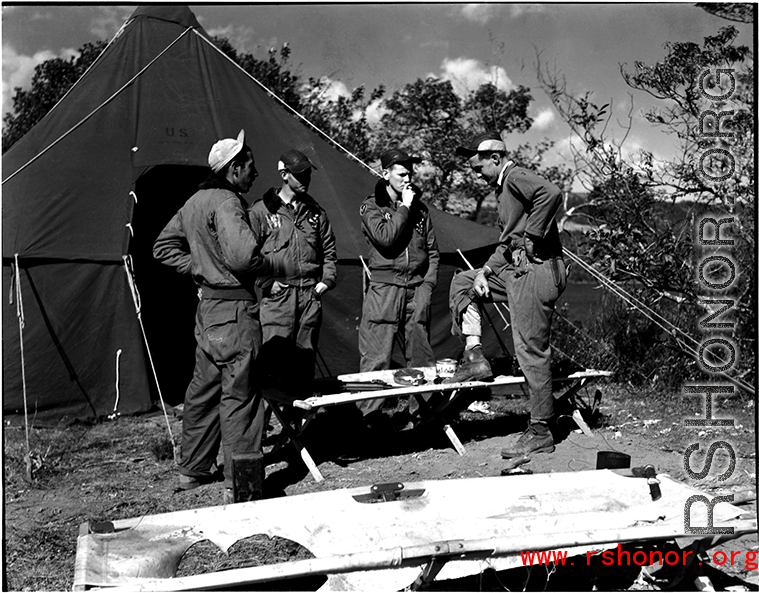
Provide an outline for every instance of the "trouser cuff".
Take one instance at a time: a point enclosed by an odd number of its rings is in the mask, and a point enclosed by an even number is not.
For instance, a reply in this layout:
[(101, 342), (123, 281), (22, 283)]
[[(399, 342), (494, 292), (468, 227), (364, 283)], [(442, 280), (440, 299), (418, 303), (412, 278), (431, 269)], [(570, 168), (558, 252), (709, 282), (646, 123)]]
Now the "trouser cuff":
[(461, 328), (463, 336), (481, 336), (482, 330), (481, 316), (478, 308), (474, 303), (470, 303), (463, 312), (462, 319)]

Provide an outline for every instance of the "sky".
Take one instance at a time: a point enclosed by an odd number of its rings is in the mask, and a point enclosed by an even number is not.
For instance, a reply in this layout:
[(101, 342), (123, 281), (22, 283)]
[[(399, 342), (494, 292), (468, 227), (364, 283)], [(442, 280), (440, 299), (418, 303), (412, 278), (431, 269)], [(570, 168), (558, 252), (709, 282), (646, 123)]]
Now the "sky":
[[(200, 24), (212, 35), (226, 36), (236, 48), (264, 60), (269, 49), (289, 43), (294, 71), (304, 77), (329, 77), (332, 93), (346, 93), (363, 84), (368, 91), (383, 83), (390, 93), (417, 79), (432, 76), (451, 81), (459, 94), (490, 80), (506, 91), (521, 84), (531, 89), (533, 99), (529, 112), (535, 121), (530, 131), (506, 139), (520, 144), (547, 138), (556, 142), (546, 164), (559, 163), (569, 158), (570, 131), (538, 84), (535, 72), (536, 53), (566, 76), (569, 89), (576, 93), (593, 92), (592, 101), (614, 105), (610, 133), (621, 138), (622, 130), (619, 124), (633, 107), (633, 125), (623, 147), (631, 153), (641, 147), (666, 157), (675, 153), (673, 139), (652, 128), (641, 115), (650, 105), (663, 105), (643, 92), (630, 90), (620, 76), (620, 64), (632, 65), (637, 61), (653, 64), (666, 56), (665, 42), (702, 42), (704, 38), (731, 24), (741, 32), (737, 43), (753, 46), (752, 25), (728, 22), (687, 3), (626, 4), (474, 4), (452, 3), (424, 4), (282, 4), (191, 4)], [(99, 39), (110, 40), (136, 7), (111, 4), (61, 5), (2, 4), (3, 114), (11, 109), (12, 88), (28, 88), (35, 65), (51, 57), (71, 57), (83, 43)]]

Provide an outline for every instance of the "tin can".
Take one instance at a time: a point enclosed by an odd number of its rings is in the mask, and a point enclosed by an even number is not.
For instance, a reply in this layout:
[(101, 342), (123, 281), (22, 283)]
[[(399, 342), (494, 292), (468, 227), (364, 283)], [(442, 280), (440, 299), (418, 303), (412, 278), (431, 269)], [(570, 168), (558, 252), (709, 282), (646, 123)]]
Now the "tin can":
[(456, 372), (457, 368), (457, 361), (450, 358), (447, 358), (436, 361), (436, 372), (437, 376), (444, 378), (448, 378), (454, 376)]

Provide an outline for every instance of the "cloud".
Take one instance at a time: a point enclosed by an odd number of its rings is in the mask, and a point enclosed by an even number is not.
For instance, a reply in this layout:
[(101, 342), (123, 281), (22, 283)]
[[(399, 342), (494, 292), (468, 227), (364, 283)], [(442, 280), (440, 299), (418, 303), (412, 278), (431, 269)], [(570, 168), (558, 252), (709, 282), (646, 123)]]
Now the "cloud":
[(17, 86), (25, 89), (29, 87), (35, 66), (44, 61), (57, 57), (54, 53), (48, 50), (38, 52), (31, 56), (18, 54), (13, 47), (4, 44), (2, 59), (2, 79), (3, 83), (2, 100), (2, 109), (4, 114), (12, 110), (12, 97)]
[(538, 14), (547, 12), (544, 4), (510, 4), (510, 15), (512, 19), (518, 18), (525, 14)]
[(443, 39), (437, 39), (439, 40), (434, 40), (422, 42), (419, 47), (427, 49), (429, 48), (434, 49), (442, 49), (447, 50), (450, 45), (450, 41)]
[[(50, 12), (44, 11), (38, 11), (33, 14), (31, 18), (32, 21), (47, 21), (52, 20), (56, 17)], [(3, 12), (6, 12), (6, 9), (4, 7)]]
[(491, 82), (500, 90), (508, 92), (515, 87), (502, 67), (488, 66), (476, 59), (462, 57), (452, 59), (446, 58), (441, 65), (441, 74), (437, 76), (432, 74), (428, 75), (452, 82), (455, 93), (463, 97), (470, 91), (485, 83)]
[(498, 14), (499, 10), (498, 6), (491, 4), (467, 4), (461, 7), (461, 15), (466, 19), (482, 25), (486, 24)]
[(573, 133), (556, 141), (552, 147), (543, 155), (543, 162), (544, 166), (552, 166), (565, 165), (572, 166), (574, 162), (573, 157), (573, 149), (580, 151), (584, 150), (584, 145), (578, 136)]
[(278, 47), (277, 41), (277, 37), (272, 37), (267, 40), (256, 40), (254, 28), (246, 25), (230, 25), (223, 27), (210, 28), (206, 30), (209, 36), (215, 36), (227, 38), (235, 49), (240, 53), (253, 53), (254, 49), (260, 47), (264, 47), (267, 51), (271, 47)]
[(135, 10), (133, 6), (102, 6), (100, 7), (87, 7), (88, 15), (92, 12), (94, 8), (95, 13), (91, 18), (90, 32), (99, 40), (110, 41)]
[(555, 113), (553, 109), (549, 107), (541, 110), (534, 118), (532, 128), (538, 130), (543, 130), (547, 129), (551, 127), (555, 119)]
[[(582, 139), (574, 133), (570, 134), (556, 141), (553, 147), (544, 154), (542, 164), (546, 167), (564, 165), (574, 169), (576, 164), (574, 155), (579, 153), (580, 161), (580, 166), (572, 186), (572, 191), (580, 192), (588, 190), (591, 186), (590, 180), (592, 177), (589, 172), (582, 167), (582, 159), (586, 154), (586, 146)], [(639, 136), (629, 135), (620, 148), (608, 141), (604, 143), (611, 152), (618, 155), (632, 167), (634, 171), (642, 172), (640, 151), (651, 145)], [(661, 161), (667, 156), (658, 146), (650, 151), (654, 158), (654, 167), (657, 171), (662, 172), (662, 166)]]
[[(349, 89), (346, 84), (341, 81), (332, 79), (326, 76), (322, 76), (319, 80), (320, 84), (318, 88), (318, 100), (321, 102), (334, 102), (340, 97), (350, 97), (352, 93)], [(314, 88), (309, 91), (312, 95), (316, 94)], [(309, 87), (306, 83), (304, 86)]]
[(388, 111), (385, 107), (384, 99), (379, 98), (375, 100), (367, 106), (366, 113), (367, 122), (371, 125), (375, 125), (379, 123), (381, 119)]

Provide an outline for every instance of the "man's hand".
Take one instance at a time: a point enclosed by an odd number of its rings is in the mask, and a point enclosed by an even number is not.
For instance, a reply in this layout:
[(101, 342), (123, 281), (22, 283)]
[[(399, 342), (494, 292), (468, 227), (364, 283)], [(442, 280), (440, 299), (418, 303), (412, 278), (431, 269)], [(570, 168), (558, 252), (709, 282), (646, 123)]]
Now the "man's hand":
[(276, 295), (282, 292), (288, 288), (288, 285), (275, 280), (271, 288), (271, 293), (272, 295)]
[(488, 298), (490, 295), (489, 285), (486, 277), (484, 269), (480, 269), (476, 275), (473, 282), (473, 290), (476, 295), (480, 297)]
[(532, 238), (528, 234), (524, 234), (524, 241), (525, 253), (529, 262), (533, 263), (541, 263), (544, 261), (535, 255), (535, 244)]
[(328, 286), (324, 283), (323, 282), (319, 282), (315, 285), (314, 290), (315, 294), (320, 297), (322, 294), (328, 290)]
[(401, 203), (405, 206), (410, 209), (412, 203), (415, 197), (415, 193), (411, 185), (409, 184), (402, 190)]

